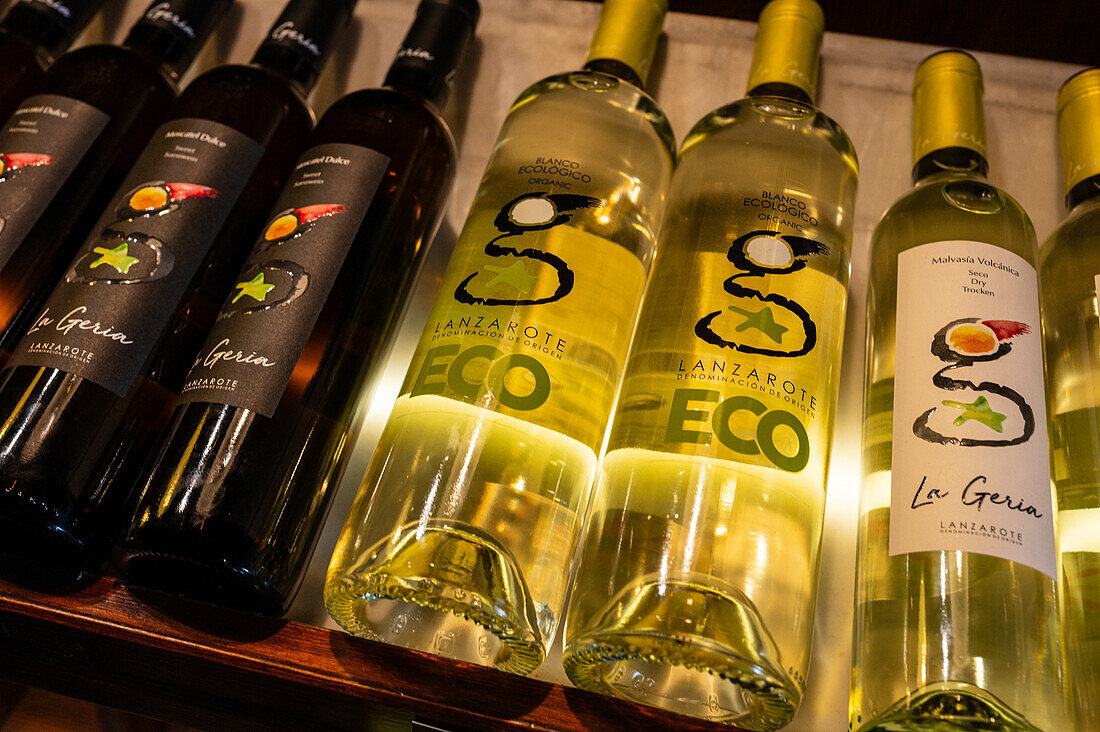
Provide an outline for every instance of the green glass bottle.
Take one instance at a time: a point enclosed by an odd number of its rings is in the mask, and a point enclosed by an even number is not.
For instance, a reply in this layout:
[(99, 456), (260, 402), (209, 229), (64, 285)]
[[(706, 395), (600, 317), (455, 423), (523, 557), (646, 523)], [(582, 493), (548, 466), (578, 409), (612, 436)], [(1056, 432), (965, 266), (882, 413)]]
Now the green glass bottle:
[(943, 51), (922, 61), (914, 80), (914, 188), (887, 211), (873, 234), (867, 311), (868, 343), (850, 724), (853, 731), (1071, 730), (1064, 701), (1053, 511), (1050, 486), (1036, 270), (1038, 254), (1033, 226), (1017, 202), (988, 182), (981, 71), (973, 57), (961, 51)]
[(674, 140), (665, 116), (642, 88), (666, 11), (664, 0), (607, 0), (584, 70), (552, 76), (523, 91), (508, 114), (399, 396), (332, 557), (324, 598), (330, 614), (351, 633), (520, 673), (532, 671), (542, 661), (563, 610), (567, 568), (621, 374), (655, 246), (656, 232), (674, 159)]
[(858, 168), (855, 152), (843, 129), (812, 105), (825, 17), (814, 0), (774, 0), (761, 13), (747, 98), (719, 108), (696, 124), (683, 145), (671, 187), (658, 260), (633, 347), (589, 523), (567, 621), (564, 668), (577, 686), (755, 730), (774, 730), (791, 720), (802, 696), (810, 649), (829, 452), (837, 397)]
[(1047, 393), (1052, 435), (1052, 468), (1058, 503), (1067, 662), (1080, 729), (1100, 729), (1100, 349), (1100, 320), (1097, 309), (1097, 293), (1100, 288), (1100, 67), (1074, 74), (1060, 89), (1057, 105), (1067, 208), (1070, 214), (1041, 246), (1039, 273), (1047, 367)]

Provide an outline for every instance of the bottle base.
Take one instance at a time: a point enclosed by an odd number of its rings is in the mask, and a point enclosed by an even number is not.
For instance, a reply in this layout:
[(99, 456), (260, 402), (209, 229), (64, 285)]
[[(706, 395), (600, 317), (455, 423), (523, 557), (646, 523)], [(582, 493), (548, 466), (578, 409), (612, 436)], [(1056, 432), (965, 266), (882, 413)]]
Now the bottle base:
[(71, 570), (75, 573), (101, 573), (105, 566), (108, 553), (107, 548), (92, 542), (75, 532), (68, 514), (49, 511), (32, 496), (28, 497), (9, 491), (0, 496), (0, 555), (16, 558), (22, 557), (44, 562)]
[(126, 583), (153, 590), (182, 594), (193, 599), (274, 617), (281, 617), (285, 612), (291, 600), (264, 578), (223, 561), (207, 561), (177, 553), (165, 552), (123, 544), (120, 554), (113, 564)]
[(974, 685), (963, 682), (939, 682), (928, 684), (896, 703), (872, 721), (857, 727), (859, 720), (849, 726), (861, 732), (1040, 732), (1039, 728), (1032, 725), (1022, 716), (992, 694)]
[(324, 601), (331, 616), (351, 634), (524, 675), (534, 670), (545, 658), (545, 645), (534, 603), (511, 554), (487, 533), (469, 525), (447, 521), (431, 521), (425, 530), (406, 526), (405, 535), (383, 558), (327, 582)]
[(708, 584), (665, 581), (640, 584), (621, 593), (610, 605), (608, 611), (591, 626), (595, 628), (567, 641), (562, 660), (568, 676), (578, 687), (721, 723), (735, 724), (749, 730), (769, 731), (779, 729), (793, 718), (803, 690), (779, 664), (779, 652), (749, 599), (735, 590), (719, 590)]

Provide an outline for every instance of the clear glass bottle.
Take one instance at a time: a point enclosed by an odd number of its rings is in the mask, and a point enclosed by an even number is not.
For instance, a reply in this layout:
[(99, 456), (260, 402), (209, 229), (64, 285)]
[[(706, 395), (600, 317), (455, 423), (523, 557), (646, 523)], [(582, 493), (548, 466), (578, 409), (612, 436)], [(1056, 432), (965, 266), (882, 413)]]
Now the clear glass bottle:
[(1047, 370), (1048, 406), (1051, 422), (1053, 475), (1058, 504), (1067, 668), (1080, 729), (1100, 729), (1100, 349), (1100, 320), (1097, 308), (1097, 293), (1100, 288), (1100, 67), (1075, 74), (1061, 87), (1057, 105), (1068, 216), (1040, 248), (1039, 273)]
[(674, 158), (674, 139), (665, 116), (642, 88), (666, 9), (664, 0), (607, 0), (584, 70), (552, 76), (523, 91), (507, 116), (403, 386), (333, 555), (324, 596), (329, 613), (351, 633), (519, 673), (530, 672), (541, 662), (562, 613), (569, 561), (636, 319)]
[(1065, 707), (1057, 595), (1053, 506), (1051, 502), (1036, 273), (1037, 249), (1033, 226), (1017, 202), (987, 182), (981, 70), (973, 57), (957, 50), (930, 55), (917, 70), (914, 85), (914, 188), (887, 211), (873, 234), (869, 279), (867, 367), (850, 727), (856, 730), (1069, 730)]
[(812, 105), (825, 17), (814, 0), (774, 0), (761, 13), (747, 98), (719, 108), (695, 125), (681, 149), (659, 245), (661, 252), (639, 324), (593, 506), (567, 622), (564, 668), (577, 686), (755, 730), (774, 730), (790, 721), (801, 699), (810, 650), (827, 468), (837, 396), (858, 167), (854, 148), (841, 128)]

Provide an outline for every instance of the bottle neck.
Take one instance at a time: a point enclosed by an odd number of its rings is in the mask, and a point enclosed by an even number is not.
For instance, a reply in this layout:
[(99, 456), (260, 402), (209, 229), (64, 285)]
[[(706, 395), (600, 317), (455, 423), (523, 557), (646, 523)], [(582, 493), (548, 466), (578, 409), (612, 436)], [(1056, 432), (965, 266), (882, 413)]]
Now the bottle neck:
[(153, 63), (161, 66), (165, 73), (174, 80), (178, 80), (187, 70), (197, 54), (198, 46), (193, 40), (184, 41), (179, 34), (169, 32), (151, 25), (139, 23), (130, 32), (123, 43), (124, 46), (137, 52)]
[(449, 87), (445, 84), (441, 85), (432, 83), (422, 76), (402, 71), (398, 73), (388, 73), (383, 82), (382, 86), (422, 100), (430, 104), (438, 112), (443, 109), (449, 95)]
[(941, 174), (954, 178), (964, 177), (984, 180), (988, 173), (988, 162), (981, 154), (968, 148), (958, 147), (948, 147), (935, 150), (923, 156), (913, 167), (912, 178), (914, 184), (919, 184)]
[(27, 4), (19, 3), (11, 7), (0, 23), (0, 28), (25, 40), (52, 59), (64, 51), (74, 40), (77, 30), (51, 17), (47, 13)]
[(803, 90), (793, 85), (780, 82), (771, 82), (758, 85), (748, 91), (747, 96), (751, 98), (760, 97), (777, 97), (791, 100), (813, 106), (813, 101), (809, 95)]
[(350, 23), (356, 0), (290, 0), (253, 56), (251, 63), (285, 78), (304, 97), (309, 95), (344, 31)]
[(442, 108), (449, 94), (452, 79), (471, 40), (480, 14), (480, 7), (475, 0), (422, 0), (417, 9), (416, 15), (389, 68), (383, 82), (384, 86), (410, 92), (433, 103), (437, 107)]
[(1100, 173), (1085, 179), (1073, 186), (1067, 194), (1065, 200), (1067, 209), (1072, 210), (1082, 203), (1100, 200)]
[(584, 70), (592, 71), (609, 75), (631, 84), (645, 91), (645, 84), (637, 73), (628, 65), (615, 59), (607, 58), (597, 58), (589, 61), (583, 66)]
[(264, 44), (256, 52), (250, 62), (254, 65), (259, 66), (287, 80), (303, 97), (307, 97), (313, 88), (319, 76), (319, 70), (316, 64), (299, 53), (283, 46)]

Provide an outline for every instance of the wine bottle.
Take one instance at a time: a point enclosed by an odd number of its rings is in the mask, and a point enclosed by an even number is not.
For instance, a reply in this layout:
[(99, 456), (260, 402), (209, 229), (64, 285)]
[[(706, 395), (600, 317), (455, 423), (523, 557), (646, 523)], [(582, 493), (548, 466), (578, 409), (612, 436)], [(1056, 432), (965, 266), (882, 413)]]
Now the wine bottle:
[(26, 329), (150, 137), (166, 117), (178, 94), (177, 80), (188, 69), (206, 39), (231, 4), (231, 0), (174, 0), (153, 3), (133, 26), (122, 45), (90, 45), (63, 55), (0, 129), (0, 243), (0, 366)]
[(1069, 730), (1065, 713), (1053, 511), (1050, 484), (1036, 268), (1038, 254), (1033, 225), (1016, 201), (988, 182), (981, 72), (975, 59), (962, 51), (943, 51), (926, 58), (917, 69), (914, 83), (913, 188), (886, 212), (873, 234), (869, 277), (867, 369), (850, 724), (853, 730), (937, 729), (986, 730)]
[(0, 67), (4, 70), (0, 78), (0, 119), (7, 119), (14, 111), (17, 105), (30, 95), (53, 60), (68, 48), (103, 4), (105, 0), (18, 0), (0, 20)]
[(1052, 437), (1052, 467), (1058, 507), (1067, 666), (1079, 729), (1100, 729), (1100, 422), (1100, 355), (1096, 350), (1100, 328), (1097, 313), (1097, 293), (1100, 288), (1100, 67), (1081, 72), (1068, 79), (1059, 92), (1057, 107), (1068, 216), (1040, 247), (1039, 274), (1047, 371), (1047, 395)]
[(352, 633), (518, 673), (527, 673), (541, 663), (562, 613), (567, 567), (637, 314), (674, 157), (672, 132), (663, 113), (642, 89), (666, 9), (658, 0), (607, 0), (583, 71), (553, 75), (522, 92), (507, 116), (399, 396), (337, 545), (326, 581), (325, 604), (333, 618)]
[(449, 92), (448, 82), (473, 34), (480, 10), (476, 0), (424, 0), (381, 88), (355, 92), (337, 101), (320, 121), (188, 375), (164, 442), (151, 452), (158, 456), (148, 476), (133, 524), (117, 555), (120, 572), (131, 583), (173, 591), (268, 614), (282, 614), (294, 597), (349, 457), (370, 377), (377, 370), (422, 250), (438, 226), (454, 175), (455, 149), (450, 131), (438, 112)]
[(280, 189), (312, 128), (313, 114), (305, 100), (339, 33), (350, 18), (355, 0), (291, 0), (249, 65), (225, 65), (206, 72), (190, 84), (152, 138), (16, 348), (0, 379), (0, 481), (0, 520), (15, 538), (8, 552), (43, 557), (89, 569), (101, 567), (113, 540), (130, 520), (125, 511), (140, 459), (168, 418), (174, 398)]
[(567, 618), (563, 664), (571, 680), (580, 687), (755, 730), (777, 729), (792, 719), (801, 698), (809, 658), (828, 462), (837, 398), (858, 167), (854, 148), (842, 129), (813, 105), (825, 16), (814, 0), (773, 0), (761, 12), (746, 98), (721, 107), (697, 122), (682, 146), (671, 185), (655, 270), (632, 349), (595, 495)]

